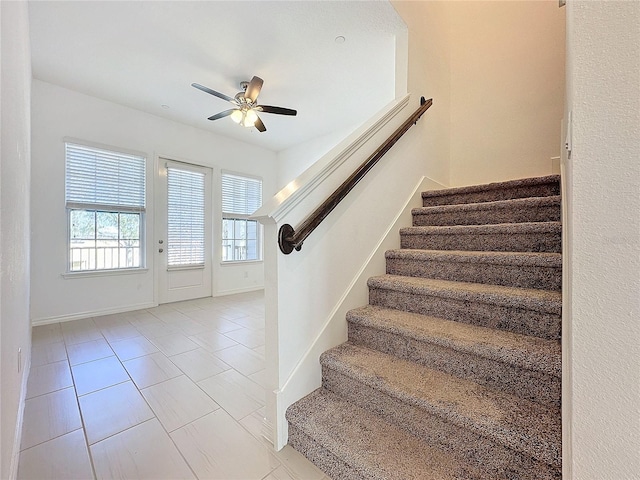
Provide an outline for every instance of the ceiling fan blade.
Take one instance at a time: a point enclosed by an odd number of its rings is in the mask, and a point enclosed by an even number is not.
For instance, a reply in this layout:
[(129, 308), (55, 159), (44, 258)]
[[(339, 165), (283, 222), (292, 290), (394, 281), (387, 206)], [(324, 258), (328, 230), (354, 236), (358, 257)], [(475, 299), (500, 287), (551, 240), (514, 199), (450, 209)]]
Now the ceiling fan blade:
[(208, 117), (208, 120), (216, 120), (230, 115), (237, 109), (230, 109)]
[(261, 105), (259, 107), (262, 112), (267, 113), (283, 115), (288, 115), (293, 116), (297, 115), (297, 111), (295, 110), (281, 107)]
[(256, 76), (254, 76), (247, 87), (245, 93), (245, 98), (248, 102), (252, 103), (256, 101), (261, 90), (263, 84), (263, 80)]
[(258, 118), (254, 125), (257, 130), (261, 132), (265, 132), (266, 131), (266, 127), (265, 126), (259, 117)]
[(210, 94), (227, 101), (234, 103), (234, 98), (231, 97), (213, 90), (209, 88), (196, 83), (192, 83), (192, 86), (202, 91)]

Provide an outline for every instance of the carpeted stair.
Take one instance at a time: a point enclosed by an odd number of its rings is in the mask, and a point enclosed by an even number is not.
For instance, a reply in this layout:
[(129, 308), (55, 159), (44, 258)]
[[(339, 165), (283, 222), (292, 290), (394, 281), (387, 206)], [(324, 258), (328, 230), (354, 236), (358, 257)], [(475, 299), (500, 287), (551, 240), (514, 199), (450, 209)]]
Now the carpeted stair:
[(414, 479), (435, 480), (462, 479), (557, 480), (561, 478), (561, 291), (560, 177), (551, 176), (423, 193), (423, 207), (413, 209), (414, 226), (400, 230), (401, 249), (386, 252), (387, 274), (369, 279), (370, 304), (347, 312), (348, 342), (321, 355), (323, 386), (287, 409), (289, 444), (306, 456), (333, 479)]

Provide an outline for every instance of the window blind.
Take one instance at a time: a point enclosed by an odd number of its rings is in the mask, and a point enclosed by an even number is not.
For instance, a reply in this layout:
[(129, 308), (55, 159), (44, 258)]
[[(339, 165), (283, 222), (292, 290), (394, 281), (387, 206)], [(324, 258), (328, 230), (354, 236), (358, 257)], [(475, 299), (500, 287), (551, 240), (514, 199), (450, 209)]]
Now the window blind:
[(222, 174), (222, 208), (223, 214), (228, 214), (251, 215), (262, 205), (262, 181), (258, 179), (250, 178), (229, 174)]
[(99, 210), (107, 210), (145, 212), (145, 189), (145, 159), (139, 156), (111, 151), (69, 143), (65, 143), (66, 155), (66, 203), (68, 208), (85, 208)]
[(168, 265), (173, 267), (180, 266), (204, 266), (205, 260), (205, 177), (203, 173), (167, 167), (168, 201), (168, 228), (167, 247)]

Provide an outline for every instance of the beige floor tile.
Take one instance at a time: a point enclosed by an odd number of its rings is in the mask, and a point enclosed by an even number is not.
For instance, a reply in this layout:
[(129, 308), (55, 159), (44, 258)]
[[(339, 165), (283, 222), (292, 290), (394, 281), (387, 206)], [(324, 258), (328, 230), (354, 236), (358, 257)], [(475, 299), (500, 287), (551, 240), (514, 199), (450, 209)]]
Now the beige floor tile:
[(244, 375), (248, 376), (265, 368), (265, 361), (263, 356), (252, 350), (242, 345), (238, 345), (222, 350), (214, 352), (215, 355)]
[(249, 348), (253, 349), (260, 346), (264, 345), (265, 341), (265, 334), (264, 330), (256, 330), (242, 327), (240, 329), (229, 332), (225, 334), (228, 337)]
[(84, 480), (93, 478), (93, 472), (82, 428), (66, 434), (21, 452), (17, 476), (18, 480)]
[(91, 318), (80, 320), (61, 323), (61, 326), (64, 339), (66, 345), (71, 345), (79, 343), (82, 343), (103, 338), (102, 334)]
[(220, 333), (226, 333), (243, 327), (225, 318), (217, 317), (218, 318), (200, 319), (196, 320), (211, 329), (215, 330)]
[(121, 383), (130, 379), (117, 357), (113, 356), (73, 366), (72, 370), (77, 393), (79, 396)]
[(114, 355), (113, 351), (106, 340), (103, 338), (79, 344), (69, 345), (67, 347), (70, 365), (75, 365), (89, 362)]
[(127, 322), (126, 324), (121, 324), (112, 326), (102, 329), (102, 332), (105, 338), (111, 343), (117, 341), (131, 338), (136, 337), (142, 335), (134, 326)]
[(79, 401), (87, 436), (88, 443), (92, 444), (139, 424), (154, 417), (153, 413), (140, 393), (135, 387), (133, 383), (129, 381), (82, 396)]
[(265, 414), (264, 411), (264, 407), (260, 409), (255, 411), (250, 414), (239, 420), (239, 423), (251, 434), (257, 439), (263, 443), (267, 442), (262, 435), (264, 419)]
[(222, 410), (218, 410), (171, 433), (171, 437), (193, 470), (199, 478), (229, 480), (261, 479), (279, 466), (279, 462), (274, 457), (270, 455), (268, 449), (248, 433), (231, 417)]
[(179, 333), (169, 335), (150, 339), (165, 355), (170, 356), (179, 354), (191, 350), (193, 350), (199, 347), (196, 343), (191, 341), (186, 335)]
[(36, 397), (25, 401), (21, 449), (29, 448), (75, 430), (82, 427), (76, 396), (73, 388), (68, 388)]
[(166, 336), (174, 334), (180, 334), (181, 332), (179, 328), (175, 325), (165, 323), (158, 319), (152, 323), (150, 322), (143, 325), (136, 327), (143, 335), (149, 339)]
[(184, 321), (188, 320), (188, 318), (185, 314), (173, 309), (170, 309), (162, 312), (154, 313), (154, 315), (165, 323), (170, 324), (176, 324), (177, 326)]
[(265, 327), (264, 316), (259, 316), (249, 315), (251, 316), (241, 317), (233, 320), (233, 322), (237, 324), (246, 328), (249, 328), (257, 330), (264, 330)]
[(163, 353), (160, 352), (153, 354), (137, 358), (123, 362), (125, 368), (139, 389), (142, 389), (161, 382), (165, 381), (184, 374), (177, 366), (175, 366)]
[(264, 345), (257, 347), (253, 349), (254, 351), (263, 357), (265, 356), (265, 354), (266, 350)]
[(200, 334), (191, 336), (190, 339), (206, 349), (213, 352), (237, 345), (237, 342), (214, 330), (210, 330)]
[(194, 383), (185, 376), (180, 376), (144, 389), (141, 392), (166, 430), (170, 432), (191, 422), (219, 408), (217, 404)]
[(197, 349), (176, 355), (170, 357), (170, 360), (177, 366), (192, 380), (196, 382), (230, 369), (231, 367), (222, 361), (212, 353), (207, 351), (202, 348)]
[[(287, 444), (284, 448), (277, 452), (272, 451), (272, 453), (289, 472), (294, 479), (316, 480), (320, 480), (326, 475), (305, 457)], [(280, 477), (275, 477), (279, 479)], [(285, 478), (289, 477), (281, 477)]]
[(30, 398), (62, 389), (68, 387), (73, 386), (73, 381), (67, 360), (63, 361), (47, 364), (31, 368), (27, 385), (27, 391), (26, 398)]
[(209, 331), (212, 328), (189, 318), (184, 321), (177, 324), (183, 333), (188, 336), (195, 335)]
[(54, 323), (52, 324), (44, 325), (33, 327), (32, 332), (32, 345), (37, 345), (50, 343), (54, 343), (63, 341), (62, 331), (60, 323)]
[(51, 363), (67, 360), (67, 354), (64, 342), (56, 342), (52, 343), (44, 343), (32, 346), (31, 359), (31, 368)]
[(194, 475), (187, 465), (174, 444), (160, 424), (157, 419), (153, 419), (90, 446), (97, 478), (106, 480), (119, 479), (126, 480), (133, 479), (148, 480), (171, 479), (195, 479)]
[(145, 311), (136, 311), (131, 313), (130, 311), (129, 322), (137, 328), (141, 326), (151, 324), (155, 322), (162, 322), (158, 318), (149, 313)]
[(265, 390), (258, 385), (234, 370), (229, 370), (206, 379), (197, 384), (224, 409), (237, 420), (241, 419), (265, 405)]
[(248, 378), (259, 385), (265, 389), (267, 388), (266, 379), (266, 370), (262, 370), (248, 376)]
[(262, 480), (300, 480), (300, 477), (296, 477), (291, 473), (283, 466), (281, 465)]
[(114, 341), (110, 341), (111, 346), (120, 360), (124, 361), (158, 352), (158, 348), (143, 336), (136, 336), (138, 337), (129, 338), (122, 340)]

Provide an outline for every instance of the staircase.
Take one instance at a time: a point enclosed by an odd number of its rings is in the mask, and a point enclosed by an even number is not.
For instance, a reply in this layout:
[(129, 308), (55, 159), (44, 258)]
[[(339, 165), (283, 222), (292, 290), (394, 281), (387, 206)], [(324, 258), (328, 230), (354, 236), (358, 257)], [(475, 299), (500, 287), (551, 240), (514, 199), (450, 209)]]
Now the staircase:
[(422, 193), (424, 206), (413, 210), (413, 227), (401, 229), (401, 249), (386, 252), (387, 274), (369, 279), (369, 305), (348, 312), (348, 342), (321, 355), (323, 386), (289, 407), (286, 414), (289, 425), (289, 443), (334, 479), (465, 479), (520, 479), (541, 480), (561, 478), (561, 223), (559, 176), (551, 176)]

